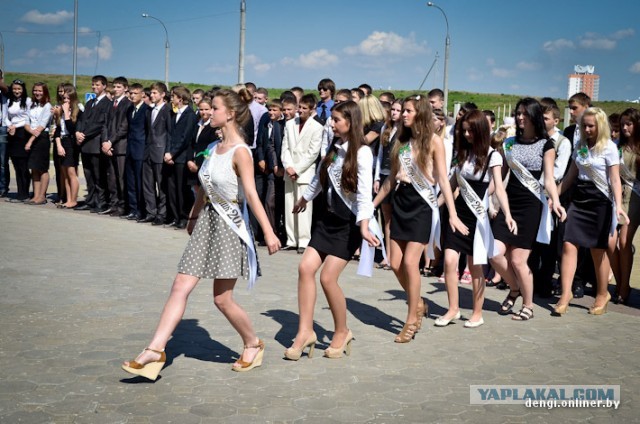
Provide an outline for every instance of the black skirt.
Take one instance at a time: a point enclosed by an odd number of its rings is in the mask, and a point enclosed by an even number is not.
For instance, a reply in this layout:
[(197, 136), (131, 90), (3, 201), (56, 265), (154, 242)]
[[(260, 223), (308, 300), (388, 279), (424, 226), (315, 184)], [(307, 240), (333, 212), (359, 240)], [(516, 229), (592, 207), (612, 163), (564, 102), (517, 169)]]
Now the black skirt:
[(32, 143), (28, 160), (28, 167), (29, 169), (41, 172), (48, 172), (50, 161), (49, 151), (50, 153), (51, 143), (48, 132), (43, 131)]
[[(458, 218), (469, 228), (469, 234), (465, 236), (458, 231), (453, 232), (450, 225), (443, 220), (443, 227), (442, 231), (444, 235), (443, 249), (451, 249), (457, 252), (469, 255), (473, 255), (473, 246), (476, 224), (477, 226), (477, 219), (460, 194), (455, 200), (455, 206)], [(488, 187), (489, 183), (478, 181), (472, 181), (466, 180), (482, 200)]]
[(316, 224), (308, 246), (312, 247), (320, 253), (337, 257), (348, 261), (352, 258), (357, 249), (361, 246), (362, 238), (359, 226), (355, 224), (355, 217), (352, 213), (351, 219), (346, 220), (327, 210)]
[(14, 135), (7, 135), (7, 154), (12, 158), (27, 158), (30, 153), (25, 150), (25, 146), (30, 136), (26, 131), (24, 127), (17, 127), (15, 131)]
[(60, 165), (67, 167), (77, 167), (79, 163), (79, 155), (80, 151), (79, 147), (76, 142), (75, 138), (68, 136), (63, 136), (61, 139), (61, 144), (65, 152), (65, 156), (60, 158)]
[(412, 241), (427, 244), (430, 238), (431, 232), (432, 212), (431, 208), (410, 183), (399, 183), (392, 195), (392, 218), (390, 228), (390, 235), (391, 239), (402, 241)]
[(512, 172), (506, 191), (512, 217), (517, 223), (518, 234), (516, 235), (510, 232), (506, 224), (504, 214), (501, 209), (492, 223), (492, 228), (495, 239), (514, 247), (526, 249), (531, 249), (536, 240), (542, 212), (542, 204), (538, 197), (521, 184)]
[(564, 241), (569, 242), (579, 247), (590, 248), (607, 249), (612, 216), (612, 206), (610, 200), (595, 186), (593, 182), (578, 180), (568, 212), (565, 226)]

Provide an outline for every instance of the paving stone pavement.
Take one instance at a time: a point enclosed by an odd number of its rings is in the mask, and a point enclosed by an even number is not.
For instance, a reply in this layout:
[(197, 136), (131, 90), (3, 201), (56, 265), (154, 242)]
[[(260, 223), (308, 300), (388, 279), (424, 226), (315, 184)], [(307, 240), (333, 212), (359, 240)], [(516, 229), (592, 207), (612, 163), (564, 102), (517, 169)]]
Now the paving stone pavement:
[[(634, 290), (632, 306), (610, 305), (609, 313), (595, 317), (586, 313), (593, 300), (590, 296), (574, 301), (569, 313), (562, 318), (550, 317), (549, 299), (536, 299), (535, 320), (520, 323), (495, 313), (506, 292), (488, 288), (483, 327), (465, 330), (462, 320), (445, 328), (433, 327), (433, 319), (447, 310), (445, 287), (433, 278), (423, 278), (422, 295), (428, 299), (430, 316), (413, 342), (397, 345), (392, 340), (401, 327), (406, 311), (404, 297), (391, 271), (376, 270), (370, 279), (357, 276), (355, 263), (348, 266), (340, 280), (347, 299), (348, 323), (355, 336), (351, 356), (336, 360), (323, 358), (318, 348), (315, 356), (295, 362), (283, 360), (283, 352), (295, 335), (297, 322), (296, 268), (300, 258), (295, 252), (280, 252), (270, 257), (259, 247), (263, 276), (251, 293), (240, 279), (234, 295), (248, 312), (266, 348), (263, 366), (248, 373), (234, 373), (229, 368), (241, 350), (241, 340), (212, 303), (211, 281), (202, 281), (192, 295), (185, 316), (167, 347), (168, 363), (155, 383), (131, 377), (119, 368), (122, 361), (134, 357), (148, 342), (171, 286), (177, 265), (188, 237), (186, 233), (82, 212), (55, 209), (53, 205), (33, 206), (0, 202), (0, 422), (5, 423), (263, 423), (267, 422), (318, 423), (473, 422), (477, 423), (638, 422), (635, 403), (640, 401), (640, 349), (634, 326), (640, 324), (638, 290)], [(469, 386), (473, 384), (620, 384), (622, 404), (619, 409), (528, 409), (522, 405), (469, 405)], [(315, 317), (320, 350), (327, 347), (332, 335), (332, 319), (320, 289)], [(471, 286), (460, 285), (463, 318), (470, 316)], [(637, 270), (632, 285), (639, 288)]]

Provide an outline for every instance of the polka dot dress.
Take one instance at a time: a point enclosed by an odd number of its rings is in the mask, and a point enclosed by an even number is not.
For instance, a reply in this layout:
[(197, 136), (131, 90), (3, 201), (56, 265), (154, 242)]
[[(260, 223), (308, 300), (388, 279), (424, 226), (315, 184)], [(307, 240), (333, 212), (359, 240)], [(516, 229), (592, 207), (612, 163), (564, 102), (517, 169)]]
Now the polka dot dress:
[(186, 248), (178, 265), (178, 272), (202, 278), (219, 279), (235, 279), (241, 276), (248, 277), (248, 264), (246, 248), (240, 239), (208, 203), (200, 214)]

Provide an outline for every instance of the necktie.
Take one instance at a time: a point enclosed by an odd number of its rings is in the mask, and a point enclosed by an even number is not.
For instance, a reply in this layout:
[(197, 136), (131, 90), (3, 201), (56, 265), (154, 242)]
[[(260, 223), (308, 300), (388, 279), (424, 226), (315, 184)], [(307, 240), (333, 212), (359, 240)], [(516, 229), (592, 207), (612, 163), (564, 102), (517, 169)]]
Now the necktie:
[(323, 122), (326, 122), (327, 116), (327, 108), (326, 104), (323, 104), (321, 105), (322, 109), (321, 113), (320, 118)]
[(152, 124), (154, 123), (157, 117), (158, 113), (158, 107), (155, 107), (152, 112), (152, 117), (151, 115), (152, 120)]
[(116, 109), (118, 104), (118, 100), (116, 99), (114, 102), (113, 108)]

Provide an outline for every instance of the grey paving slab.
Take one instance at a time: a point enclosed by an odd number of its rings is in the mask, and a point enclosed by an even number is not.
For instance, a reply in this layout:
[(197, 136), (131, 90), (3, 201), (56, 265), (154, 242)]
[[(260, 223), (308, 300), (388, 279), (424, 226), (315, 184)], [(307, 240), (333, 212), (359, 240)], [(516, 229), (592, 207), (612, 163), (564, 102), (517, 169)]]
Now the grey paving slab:
[[(331, 314), (320, 289), (315, 317), (319, 341), (314, 357), (295, 362), (283, 360), (283, 352), (294, 337), (297, 323), (296, 268), (300, 257), (293, 252), (281, 252), (270, 258), (262, 248), (258, 249), (264, 276), (250, 293), (241, 279), (233, 294), (248, 312), (266, 348), (263, 366), (245, 375), (229, 370), (243, 345), (236, 333), (213, 306), (211, 281), (202, 281), (192, 294), (185, 316), (167, 347), (169, 362), (155, 383), (131, 377), (119, 369), (121, 361), (134, 357), (148, 342), (170, 288), (187, 237), (187, 233), (73, 211), (0, 202), (0, 422), (55, 423), (292, 423), (344, 423), (447, 422), (461, 423), (636, 422), (640, 397), (640, 352), (635, 329), (640, 323), (639, 272), (632, 276), (634, 291), (631, 306), (611, 305), (608, 314), (596, 318), (586, 313), (592, 297), (576, 300), (564, 318), (550, 317), (551, 299), (536, 299), (535, 319), (524, 324), (495, 313), (506, 292), (488, 288), (484, 326), (474, 330), (464, 329), (462, 320), (445, 328), (433, 327), (433, 319), (446, 311), (446, 292), (433, 278), (423, 279), (422, 295), (428, 299), (431, 315), (414, 341), (403, 345), (392, 343), (407, 310), (404, 296), (391, 272), (375, 270), (371, 279), (356, 276), (356, 264), (350, 264), (340, 280), (347, 299), (349, 325), (355, 336), (351, 356), (336, 361), (321, 357), (332, 336)], [(621, 409), (528, 409), (520, 405), (469, 405), (470, 384), (620, 384), (622, 401)], [(463, 317), (470, 317), (470, 286), (460, 286)]]

